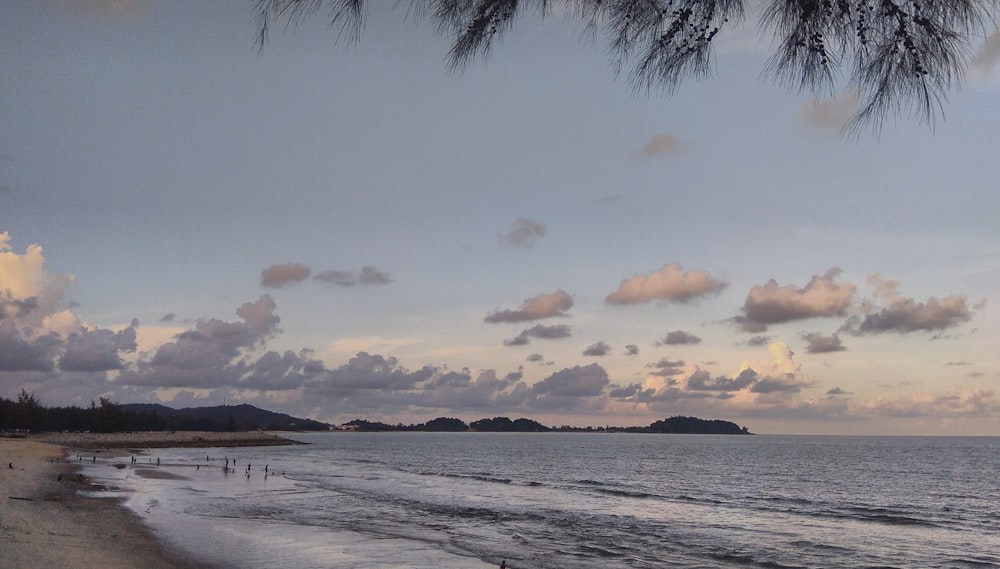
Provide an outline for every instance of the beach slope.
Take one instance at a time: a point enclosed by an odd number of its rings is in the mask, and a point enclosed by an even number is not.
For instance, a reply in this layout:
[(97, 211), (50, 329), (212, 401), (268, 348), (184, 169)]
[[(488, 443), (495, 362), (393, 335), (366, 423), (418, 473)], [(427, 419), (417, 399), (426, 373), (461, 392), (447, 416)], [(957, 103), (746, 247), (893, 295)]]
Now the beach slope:
[[(115, 498), (81, 496), (80, 491), (95, 489), (76, 472), (75, 464), (66, 462), (64, 449), (61, 445), (32, 438), (0, 438), (0, 568), (70, 567), (116, 569), (186, 569), (196, 566), (172, 552), (165, 551), (138, 518)], [(145, 445), (136, 439), (129, 439), (128, 444), (114, 439), (104, 446), (95, 438), (77, 448), (121, 448)], [(213, 441), (214, 447), (240, 443)], [(169, 446), (185, 446), (181, 440)]]

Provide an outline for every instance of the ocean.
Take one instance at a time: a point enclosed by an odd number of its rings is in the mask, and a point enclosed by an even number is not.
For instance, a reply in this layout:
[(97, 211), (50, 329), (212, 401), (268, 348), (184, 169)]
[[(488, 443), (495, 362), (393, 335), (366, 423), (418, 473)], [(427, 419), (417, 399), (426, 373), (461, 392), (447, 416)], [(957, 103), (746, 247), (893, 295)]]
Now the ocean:
[(84, 464), (86, 474), (112, 487), (170, 549), (193, 561), (233, 569), (495, 568), (504, 560), (509, 569), (726, 568), (1000, 568), (1000, 438), (918, 437), (751, 436), (568, 433), (336, 433), (291, 435), (308, 445), (225, 449), (154, 449), (141, 456)]

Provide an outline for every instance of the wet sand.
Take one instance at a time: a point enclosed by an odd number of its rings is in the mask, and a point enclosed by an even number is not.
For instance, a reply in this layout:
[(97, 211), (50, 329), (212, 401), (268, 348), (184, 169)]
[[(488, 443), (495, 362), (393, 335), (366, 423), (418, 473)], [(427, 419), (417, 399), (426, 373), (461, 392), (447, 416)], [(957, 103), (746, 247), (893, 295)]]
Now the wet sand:
[(144, 567), (155, 569), (188, 569), (196, 566), (163, 550), (136, 515), (128, 510), (116, 499), (79, 496), (79, 491), (93, 489), (87, 482), (76, 474), (74, 465), (64, 460), (64, 452), (61, 447), (28, 439), (0, 439), (0, 458), (3, 468), (0, 472), (0, 567), (11, 568), (66, 567), (125, 569)]
[(117, 569), (190, 569), (204, 567), (163, 548), (136, 514), (127, 509), (118, 498), (80, 496), (81, 491), (98, 490), (77, 472), (76, 463), (65, 460), (67, 446), (78, 449), (131, 449), (177, 447), (244, 446), (295, 444), (287, 439), (261, 433), (177, 433), (61, 434), (33, 435), (29, 438), (0, 438), (0, 568), (71, 567)]

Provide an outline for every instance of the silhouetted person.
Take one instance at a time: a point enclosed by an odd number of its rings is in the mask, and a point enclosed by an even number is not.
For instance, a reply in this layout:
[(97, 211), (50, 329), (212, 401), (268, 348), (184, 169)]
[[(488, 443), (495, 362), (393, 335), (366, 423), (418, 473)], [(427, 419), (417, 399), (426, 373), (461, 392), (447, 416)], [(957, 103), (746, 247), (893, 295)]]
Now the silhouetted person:
[(8, 468), (11, 469), (13, 469), (14, 468), (12, 462), (9, 462)]
[(156, 464), (159, 466), (160, 465), (160, 461), (159, 456), (156, 460)]
[(503, 559), (500, 565), (499, 569), (506, 569), (506, 563)]

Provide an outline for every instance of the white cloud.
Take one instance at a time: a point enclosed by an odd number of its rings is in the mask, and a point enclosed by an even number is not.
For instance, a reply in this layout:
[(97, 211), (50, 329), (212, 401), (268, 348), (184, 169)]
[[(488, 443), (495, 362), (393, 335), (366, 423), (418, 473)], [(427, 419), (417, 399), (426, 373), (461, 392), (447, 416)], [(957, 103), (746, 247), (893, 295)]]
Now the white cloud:
[(519, 309), (498, 310), (486, 316), (483, 320), (488, 323), (511, 323), (529, 321), (554, 317), (568, 316), (566, 311), (573, 307), (573, 300), (571, 295), (561, 289), (552, 293), (539, 295), (526, 299)]
[(819, 276), (813, 276), (809, 283), (803, 287), (791, 285), (780, 286), (772, 279), (764, 285), (754, 285), (749, 292), (742, 309), (745, 316), (737, 319), (746, 331), (755, 332), (766, 330), (767, 325), (818, 317), (845, 316), (852, 302), (853, 295), (856, 287), (852, 284), (834, 282), (841, 270), (834, 268)]
[(261, 274), (260, 285), (266, 288), (282, 288), (305, 280), (311, 275), (311, 269), (306, 265), (298, 263), (289, 263), (272, 265), (262, 270)]
[(693, 270), (686, 272), (678, 263), (671, 263), (648, 275), (635, 275), (622, 281), (617, 290), (606, 297), (607, 304), (633, 304), (659, 300), (685, 303), (707, 295), (718, 294), (728, 285), (724, 282), (714, 278), (707, 272), (702, 270)]
[(971, 320), (977, 311), (977, 307), (969, 306), (965, 295), (957, 294), (939, 299), (931, 296), (926, 302), (918, 302), (911, 298), (902, 297), (898, 292), (899, 281), (884, 279), (879, 273), (869, 277), (869, 282), (875, 289), (879, 299), (865, 306), (865, 315), (856, 325), (852, 322), (850, 326), (854, 332), (861, 334), (876, 334), (886, 332), (895, 332), (904, 333), (920, 331), (938, 331), (959, 326)]
[(68, 309), (67, 293), (74, 281), (73, 276), (56, 274), (46, 270), (42, 247), (37, 244), (29, 245), (23, 255), (15, 253), (9, 243), (10, 234), (4, 231), (0, 236), (0, 317), (13, 318), (21, 332), (35, 337), (54, 332), (64, 337), (84, 324), (80, 319)]

